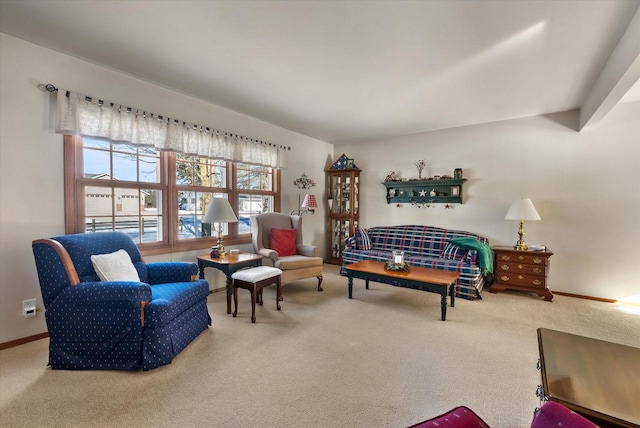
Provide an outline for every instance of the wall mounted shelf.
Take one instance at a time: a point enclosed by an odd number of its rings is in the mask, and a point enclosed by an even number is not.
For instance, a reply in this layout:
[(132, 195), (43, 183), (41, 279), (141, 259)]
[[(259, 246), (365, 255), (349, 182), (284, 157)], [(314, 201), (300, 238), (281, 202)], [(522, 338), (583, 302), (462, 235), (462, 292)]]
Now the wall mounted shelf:
[(393, 203), (429, 204), (434, 203), (457, 203), (462, 204), (463, 192), (463, 185), (466, 179), (433, 179), (429, 180), (414, 180), (392, 181), (386, 181), (382, 183), (386, 189), (386, 199), (388, 204)]

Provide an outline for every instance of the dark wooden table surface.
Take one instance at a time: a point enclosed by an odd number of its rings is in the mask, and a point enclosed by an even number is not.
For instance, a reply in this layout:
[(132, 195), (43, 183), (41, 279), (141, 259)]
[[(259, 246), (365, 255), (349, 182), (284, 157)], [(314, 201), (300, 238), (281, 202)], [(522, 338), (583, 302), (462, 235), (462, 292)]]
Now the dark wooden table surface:
[(540, 357), (540, 364), (544, 399), (558, 402), (592, 420), (603, 427), (640, 427), (640, 348), (633, 347), (591, 338), (543, 328), (539, 328), (537, 332)]
[(224, 257), (216, 258), (211, 258), (209, 254), (196, 257), (199, 269), (199, 278), (205, 279), (204, 271), (206, 267), (212, 267), (222, 271), (226, 276), (226, 280), (227, 314), (231, 314), (231, 303), (232, 287), (231, 289), (232, 280), (231, 275), (238, 270), (243, 268), (260, 266), (263, 256), (257, 254), (240, 252), (242, 253), (232, 254), (227, 253)]

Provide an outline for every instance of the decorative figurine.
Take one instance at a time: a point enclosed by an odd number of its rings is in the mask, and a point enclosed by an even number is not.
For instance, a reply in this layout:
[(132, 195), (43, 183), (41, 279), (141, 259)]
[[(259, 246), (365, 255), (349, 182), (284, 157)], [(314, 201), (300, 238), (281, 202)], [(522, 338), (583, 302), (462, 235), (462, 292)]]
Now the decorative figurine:
[(400, 180), (397, 176), (397, 174), (393, 171), (392, 171), (385, 177), (384, 181), (386, 182), (395, 181), (400, 181)]

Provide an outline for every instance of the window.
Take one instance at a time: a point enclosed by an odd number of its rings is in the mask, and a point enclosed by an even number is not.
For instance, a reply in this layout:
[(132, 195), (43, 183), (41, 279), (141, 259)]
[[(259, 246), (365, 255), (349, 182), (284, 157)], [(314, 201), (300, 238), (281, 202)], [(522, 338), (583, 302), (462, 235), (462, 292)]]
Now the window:
[(141, 147), (95, 139), (67, 136), (65, 138), (65, 212), (67, 233), (94, 232), (117, 230), (127, 233), (146, 254), (204, 248), (215, 243), (211, 229), (217, 230), (218, 225), (203, 224), (202, 219), (211, 197), (227, 197), (238, 216), (240, 222), (222, 225), (226, 243), (231, 245), (251, 242), (250, 217), (259, 213), (279, 210), (279, 171), (268, 167), (239, 164), (169, 152), (161, 152), (153, 148)]
[[(227, 168), (226, 161), (214, 160), (179, 154), (175, 154), (175, 168), (176, 174), (175, 185), (175, 193), (178, 206), (177, 220), (178, 240), (183, 240), (211, 236), (211, 225), (201, 223), (210, 199), (214, 196), (228, 196), (220, 191), (225, 193), (227, 180), (226, 174)], [(227, 234), (227, 225), (223, 225)]]
[(82, 149), (82, 173), (78, 188), (84, 203), (84, 213), (77, 223), (83, 223), (85, 231), (94, 232), (109, 230), (120, 230), (128, 234), (137, 242), (142, 243), (163, 241), (162, 214), (163, 188), (161, 182), (161, 163), (159, 153), (153, 148), (138, 148), (125, 144), (112, 144), (106, 141), (85, 139)]
[(235, 180), (238, 191), (238, 228), (240, 234), (251, 233), (250, 217), (265, 212), (274, 212), (273, 172), (272, 168), (242, 164), (235, 165)]

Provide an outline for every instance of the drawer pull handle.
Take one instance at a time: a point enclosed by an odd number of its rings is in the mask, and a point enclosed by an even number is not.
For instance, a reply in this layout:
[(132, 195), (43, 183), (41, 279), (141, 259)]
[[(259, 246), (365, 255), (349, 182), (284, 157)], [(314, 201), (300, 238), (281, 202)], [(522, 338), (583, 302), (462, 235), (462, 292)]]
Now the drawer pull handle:
[(524, 256), (521, 255), (519, 256), (518, 257), (519, 260), (524, 260)]
[(519, 274), (518, 279), (523, 280), (524, 278), (521, 274), (520, 276)]
[(510, 260), (510, 256), (506, 255), (502, 255), (501, 258), (501, 259), (505, 261), (509, 261)]
[(509, 270), (509, 266), (505, 264), (506, 265), (501, 265), (501, 269), (506, 271)]
[(535, 285), (541, 285), (542, 283), (542, 281), (535, 279), (537, 280), (533, 280), (532, 283)]
[(505, 275), (503, 275), (502, 277), (501, 275), (501, 280), (504, 281), (509, 281), (509, 277)]
[(523, 265), (521, 264), (519, 265), (518, 266), (519, 269), (523, 269)]
[(539, 264), (543, 262), (543, 259), (539, 258), (534, 258), (533, 261), (534, 263)]
[(536, 268), (533, 269), (533, 272), (536, 273), (541, 273), (542, 271), (542, 269), (536, 267)]

